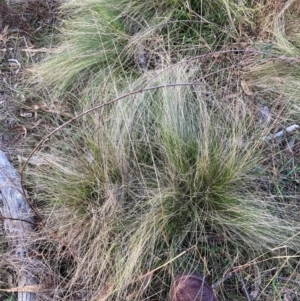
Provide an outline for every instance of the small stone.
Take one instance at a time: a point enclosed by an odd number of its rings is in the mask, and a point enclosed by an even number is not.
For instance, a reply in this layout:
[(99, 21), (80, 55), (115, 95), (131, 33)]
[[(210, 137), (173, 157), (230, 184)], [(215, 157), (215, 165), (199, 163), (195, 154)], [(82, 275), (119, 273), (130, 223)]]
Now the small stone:
[(217, 301), (214, 295), (212, 287), (209, 284), (204, 278), (204, 277), (196, 273), (183, 273), (176, 276), (170, 292), (170, 301)]

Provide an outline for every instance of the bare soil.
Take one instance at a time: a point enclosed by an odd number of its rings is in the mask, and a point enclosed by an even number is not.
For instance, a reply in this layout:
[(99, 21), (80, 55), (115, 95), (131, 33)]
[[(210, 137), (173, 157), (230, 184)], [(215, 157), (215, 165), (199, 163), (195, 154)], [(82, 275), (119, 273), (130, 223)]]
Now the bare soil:
[(33, 134), (39, 122), (35, 108), (35, 100), (27, 79), (28, 75), (26, 69), (46, 55), (45, 52), (40, 53), (33, 50), (48, 47), (48, 40), (44, 37), (49, 37), (54, 30), (58, 3), (56, 0), (29, 0), (21, 1), (17, 0), (12, 2), (9, 6), (4, 2), (0, 2), (0, 144), (1, 150), (8, 152), (18, 154), (21, 146), (27, 141), (28, 135)]

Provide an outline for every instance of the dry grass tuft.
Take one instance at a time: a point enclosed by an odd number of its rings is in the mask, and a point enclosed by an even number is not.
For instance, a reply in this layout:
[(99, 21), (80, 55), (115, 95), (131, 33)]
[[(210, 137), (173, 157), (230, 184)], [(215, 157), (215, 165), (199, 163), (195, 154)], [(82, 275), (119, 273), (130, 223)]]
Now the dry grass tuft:
[[(150, 297), (165, 298), (170, 281), (177, 272), (198, 270), (215, 280), (232, 269), (247, 274), (249, 267), (254, 268), (258, 259), (278, 264), (297, 251), (299, 241), (298, 237), (297, 214), (287, 218), (290, 208), (277, 192), (269, 193), (277, 183), (265, 167), (269, 159), (266, 154), (269, 148), (267, 137), (279, 121), (270, 117), (267, 121), (259, 115), (259, 104), (254, 105), (246, 93), (229, 97), (219, 101), (225, 77), (232, 86), (234, 81), (223, 74), (223, 80), (218, 92), (213, 93), (214, 81), (205, 81), (206, 77), (201, 74), (200, 61), (179, 64), (160, 73), (150, 72), (131, 84), (134, 89), (141, 91), (101, 110), (101, 124), (97, 112), (84, 120), (81, 126), (72, 129), (72, 135), (65, 135), (64, 148), (56, 146), (62, 141), (55, 139), (51, 145), (51, 157), (43, 152), (46, 164), (34, 169), (35, 188), (46, 193), (42, 197), (49, 211), (45, 229), (52, 229), (60, 241), (66, 241), (73, 257), (67, 271), (68, 285), (63, 289), (96, 301), (102, 296), (115, 299), (142, 299)], [(220, 290), (219, 295), (231, 295), (230, 283)], [(277, 249), (280, 255), (283, 248), (288, 255), (281, 260), (273, 254)], [(243, 90), (238, 80), (235, 89)], [(266, 280), (264, 290), (269, 290), (269, 284)], [(61, 295), (61, 299), (68, 297)]]
[[(299, 11), (296, 1), (218, 1), (169, 0), (147, 3), (138, 0), (86, 1), (69, 0), (61, 4), (62, 27), (58, 47), (62, 52), (51, 56), (36, 69), (37, 90), (45, 92), (46, 107), (38, 103), (38, 110), (47, 110), (48, 133), (57, 128), (54, 134), (41, 141), (41, 147), (35, 151), (24, 173), (33, 200), (44, 218), (34, 238), (46, 272), (41, 276), (41, 282), (51, 283), (51, 292), (39, 292), (40, 300), (166, 300), (171, 283), (178, 272), (197, 272), (205, 275), (214, 288), (220, 300), (239, 300), (244, 298), (268, 301), (283, 297), (287, 300), (299, 299), (299, 203), (299, 104)], [(293, 132), (285, 130), (295, 124)], [(240, 294), (238, 286), (246, 287)]]

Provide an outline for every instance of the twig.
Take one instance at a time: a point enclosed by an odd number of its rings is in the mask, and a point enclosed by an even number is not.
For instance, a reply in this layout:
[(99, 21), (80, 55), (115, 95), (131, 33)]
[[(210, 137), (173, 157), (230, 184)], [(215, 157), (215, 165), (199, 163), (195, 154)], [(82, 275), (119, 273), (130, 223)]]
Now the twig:
[(226, 272), (224, 277), (218, 280), (214, 283), (213, 282), (212, 287), (214, 290), (223, 283), (223, 282), (232, 277), (233, 274), (236, 273), (239, 268), (235, 268), (235, 262), (237, 261), (239, 254), (237, 254), (235, 258), (232, 260), (231, 261), (230, 267), (226, 270), (230, 272)]
[[(98, 105), (90, 109), (85, 111), (78, 115), (72, 118), (58, 127), (43, 138), (37, 145), (30, 154), (23, 166), (21, 170), (21, 180), (23, 184), (23, 173), (29, 161), (32, 156), (36, 151), (47, 139), (67, 125), (80, 118), (96, 110), (101, 109), (106, 106), (110, 105), (123, 99), (136, 94), (153, 90), (163, 88), (181, 86), (185, 86), (202, 85), (202, 83), (174, 83), (150, 87), (145, 89), (145, 85), (161, 74), (181, 64), (191, 62), (195, 60), (198, 60), (202, 58), (216, 54), (224, 54), (239, 51), (246, 53), (260, 54), (264, 54), (264, 52), (253, 50), (248, 50), (242, 49), (238, 50), (224, 50), (201, 55), (181, 61), (168, 67), (161, 71), (156, 74), (151, 78), (142, 86), (138, 89), (127, 93), (121, 96), (111, 100), (103, 104)], [(281, 59), (277, 55), (272, 57), (274, 58)], [(209, 74), (204, 77), (210, 76)]]
[(14, 218), (1, 215), (0, 218), (2, 220), (6, 220), (4, 219), (19, 221), (25, 222), (35, 226), (39, 225), (39, 223), (35, 223), (28, 220), (18, 218)]
[(221, 278), (211, 285), (214, 291), (215, 289), (216, 291), (216, 287), (217, 288), (224, 282), (228, 279), (232, 277), (233, 273), (228, 273), (228, 274)]
[(170, 260), (166, 262), (158, 267), (140, 276), (135, 280), (134, 280), (129, 284), (136, 282), (134, 281), (138, 281), (144, 278), (150, 274), (152, 274), (156, 271), (159, 270), (165, 266), (169, 264), (175, 260), (182, 256), (188, 252), (192, 249), (195, 248), (195, 245), (191, 247), (182, 252), (181, 253)]
[(173, 87), (180, 86), (185, 86), (202, 85), (202, 83), (170, 83), (172, 84), (167, 84), (149, 87), (150, 88), (140, 88), (140, 89), (129, 92), (123, 95), (113, 99), (103, 104), (103, 103), (85, 111), (78, 115), (70, 119), (58, 127), (42, 138), (38, 144), (36, 146), (31, 152), (28, 157), (21, 169), (21, 182), (22, 184), (24, 180), (23, 176), (23, 173), (30, 160), (33, 155), (40, 147), (44, 142), (54, 134), (59, 131), (66, 126), (76, 120), (96, 110), (102, 109), (102, 108), (115, 103), (130, 96), (132, 96), (141, 93), (158, 89)]
[(292, 125), (274, 134), (268, 136), (267, 139), (268, 140), (275, 139), (280, 137), (287, 133), (290, 133), (294, 131), (299, 128), (299, 125), (295, 124), (293, 125)]
[(234, 271), (235, 274), (238, 280), (241, 285), (241, 290), (244, 296), (247, 301), (252, 301), (250, 296), (246, 288), (246, 284), (244, 282), (242, 278), (239, 274), (238, 272)]
[(295, 280), (287, 277), (283, 277), (279, 276), (275, 279), (285, 282), (290, 282), (296, 284), (300, 287), (300, 281)]

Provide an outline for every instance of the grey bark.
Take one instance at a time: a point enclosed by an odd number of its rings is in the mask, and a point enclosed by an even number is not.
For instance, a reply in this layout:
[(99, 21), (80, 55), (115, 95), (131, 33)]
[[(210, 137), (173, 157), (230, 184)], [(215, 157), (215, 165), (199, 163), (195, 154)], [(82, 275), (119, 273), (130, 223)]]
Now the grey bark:
[[(37, 279), (32, 268), (32, 261), (29, 256), (29, 253), (32, 249), (32, 243), (30, 237), (34, 230), (33, 226), (34, 214), (27, 202), (23, 194), (20, 180), (20, 176), (8, 160), (4, 152), (0, 151), (0, 197), (1, 203), (0, 210), (3, 220), (4, 232), (8, 242), (9, 253), (10, 253), (13, 259), (14, 265), (18, 278), (18, 301), (35, 301), (36, 297), (35, 293), (26, 291), (26, 286), (33, 286), (37, 284)], [(24, 286), (24, 291), (21, 290)]]

